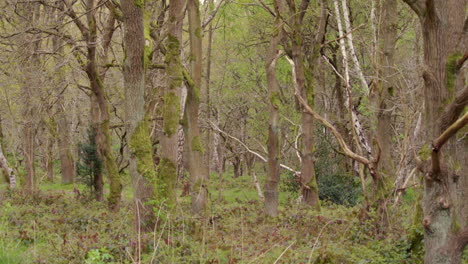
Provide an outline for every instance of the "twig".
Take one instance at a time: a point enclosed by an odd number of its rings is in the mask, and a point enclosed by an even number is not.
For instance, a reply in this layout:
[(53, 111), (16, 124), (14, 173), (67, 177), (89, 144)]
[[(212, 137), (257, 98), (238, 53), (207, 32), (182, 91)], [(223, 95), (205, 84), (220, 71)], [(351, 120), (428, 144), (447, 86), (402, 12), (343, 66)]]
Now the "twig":
[(296, 241), (295, 241), (291, 243), (280, 255), (276, 260), (274, 263), (275, 264), (277, 263), (289, 248), (294, 244), (295, 244)]

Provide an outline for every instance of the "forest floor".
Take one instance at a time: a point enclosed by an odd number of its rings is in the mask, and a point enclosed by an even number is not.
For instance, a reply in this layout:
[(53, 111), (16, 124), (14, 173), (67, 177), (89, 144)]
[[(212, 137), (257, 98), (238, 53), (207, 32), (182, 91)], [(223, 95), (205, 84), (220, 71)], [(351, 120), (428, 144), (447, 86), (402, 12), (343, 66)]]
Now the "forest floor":
[[(418, 233), (413, 227), (414, 197), (404, 196), (401, 205), (388, 209), (390, 224), (384, 234), (376, 229), (377, 220), (372, 211), (365, 221), (360, 217), (361, 207), (348, 207), (323, 201), (321, 212), (316, 212), (298, 205), (292, 193), (281, 192), (280, 201), (280, 212), (277, 218), (267, 218), (263, 213), (263, 205), (259, 200), (251, 177), (245, 176), (235, 179), (228, 175), (224, 177), (222, 183), (215, 177), (211, 177), (214, 183), (210, 187), (210, 216), (206, 224), (196, 229), (190, 215), (190, 197), (179, 197), (172, 213), (155, 212), (165, 218), (155, 232), (139, 234), (134, 231), (132, 223), (133, 216), (130, 187), (128, 183), (124, 189), (122, 207), (119, 213), (109, 213), (106, 204), (88, 200), (85, 185), (66, 185), (46, 183), (41, 184), (40, 191), (33, 195), (25, 195), (20, 192), (8, 193), (5, 186), (0, 186), (0, 264), (13, 263), (131, 263), (135, 258), (134, 248), (139, 241), (145, 246), (141, 258), (141, 263), (420, 263), (422, 250), (408, 239)], [(195, 236), (195, 229), (199, 230)]]

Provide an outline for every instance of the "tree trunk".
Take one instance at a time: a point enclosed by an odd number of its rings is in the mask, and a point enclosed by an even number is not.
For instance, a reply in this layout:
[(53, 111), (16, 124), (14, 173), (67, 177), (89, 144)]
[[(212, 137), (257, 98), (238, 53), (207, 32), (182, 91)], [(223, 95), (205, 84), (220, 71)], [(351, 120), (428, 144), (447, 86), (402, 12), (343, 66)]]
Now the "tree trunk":
[[(278, 212), (278, 185), (280, 178), (279, 155), (279, 107), (281, 103), (278, 83), (276, 77), (276, 63), (279, 58), (280, 53), (279, 46), (283, 34), (282, 21), (278, 16), (275, 22), (273, 31), (274, 33), (271, 38), (266, 57), (265, 67), (268, 89), (269, 105), (268, 103), (269, 113), (268, 146), (268, 162), (266, 183), (264, 188), (265, 204), (265, 211), (268, 216), (277, 216)], [(284, 6), (282, 1), (275, 1), (274, 3), (276, 12), (279, 14), (284, 11)]]
[[(294, 3), (289, 4), (290, 12), (290, 22), (292, 26), (291, 49), (291, 59), (293, 62), (294, 81), (299, 93), (302, 98), (304, 98), (312, 109), (314, 108), (315, 95), (314, 92), (314, 84), (311, 78), (312, 69), (308, 68), (306, 69), (308, 73), (308, 79), (306, 80), (304, 65), (304, 60), (303, 47), (304, 37), (302, 34), (302, 24), (305, 13), (308, 6), (308, 1), (304, 1), (297, 10)], [(320, 208), (318, 189), (315, 172), (314, 143), (314, 119), (310, 113), (303, 111), (301, 119), (302, 125), (301, 174), (301, 192), (303, 197), (302, 201), (307, 205), (311, 206), (319, 210)]]
[[(462, 0), (421, 0), (417, 1), (406, 1), (419, 17), (422, 26), (425, 70), (423, 74), (424, 82), (424, 88), (425, 116), (423, 125), (426, 139), (435, 139), (456, 121), (468, 103), (468, 91), (464, 79), (466, 69), (461, 68), (466, 59), (467, 42), (466, 1)], [(461, 263), (461, 256), (468, 241), (468, 208), (465, 203), (468, 199), (467, 150), (467, 140), (460, 142), (448, 142), (443, 152), (434, 140), (432, 146), (426, 145), (420, 153), (420, 158), (429, 162), (424, 181), (424, 193), (422, 202), (425, 250), (425, 264), (454, 264)]]
[[(66, 104), (64, 92), (60, 91), (57, 100), (57, 109), (58, 145), (58, 149), (61, 167), (61, 178), (62, 184), (69, 184), (74, 182), (75, 174), (75, 166), (72, 153), (72, 143), (70, 139), (71, 128), (67, 117)], [(54, 36), (52, 41), (54, 49), (57, 52), (63, 54), (63, 41), (59, 36)], [(58, 83), (57, 88), (61, 89), (65, 80), (64, 72), (63, 68), (60, 68), (57, 73)], [(58, 24), (62, 23), (65, 16), (59, 13), (56, 19)], [(58, 65), (64, 62), (56, 57), (54, 62)], [(59, 2), (58, 5), (63, 9), (63, 3)]]
[(4, 170), (6, 175), (7, 175), (8, 179), (7, 178), (9, 185), (9, 189), (12, 190), (16, 188), (16, 175), (15, 175), (13, 170), (8, 166), (8, 163), (4, 154), (3, 149), (4, 149), (3, 145), (3, 141), (0, 141), (0, 169)]
[(178, 146), (178, 133), (177, 133), (180, 117), (181, 107), (180, 103), (181, 93), (181, 88), (183, 80), (183, 71), (181, 61), (182, 23), (185, 11), (183, 0), (172, 0), (169, 6), (169, 18), (168, 34), (166, 46), (166, 58), (165, 58), (167, 78), (167, 84), (165, 88), (163, 99), (163, 134), (161, 140), (161, 159), (157, 171), (158, 182), (160, 182), (156, 191), (156, 195), (160, 201), (165, 200), (167, 204), (174, 204), (175, 196), (174, 188), (177, 175), (176, 173)]
[(206, 202), (208, 178), (208, 168), (204, 159), (205, 148), (200, 135), (199, 126), (199, 121), (200, 89), (202, 82), (202, 31), (199, 10), (199, 0), (188, 0), (187, 9), (188, 7), (189, 28), (191, 63), (191, 72), (192, 82), (189, 81), (187, 86), (188, 90), (185, 111), (184, 129), (188, 152), (188, 164), (190, 176), (190, 182), (192, 201), (192, 213), (199, 215), (203, 214), (206, 206)]
[[(212, 23), (209, 23), (208, 28), (207, 48), (206, 53), (206, 64), (205, 87), (201, 91), (201, 108), (202, 118), (204, 118), (208, 127), (211, 120), (211, 93), (210, 89), (211, 79), (211, 64), (212, 48), (213, 36), (214, 32)], [(208, 172), (208, 179), (212, 170), (216, 171), (216, 165), (213, 163), (211, 163), (212, 157), (218, 151), (215, 148), (214, 139), (215, 135), (212, 136), (211, 129), (206, 129), (204, 136), (204, 141), (207, 146), (205, 153), (205, 162), (207, 166)], [(214, 11), (213, 10), (214, 0), (209, 0), (208, 3), (210, 12)], [(212, 144), (212, 139), (213, 141), (213, 147)]]
[(67, 118), (65, 108), (65, 100), (62, 94), (58, 98), (58, 115), (57, 119), (58, 131), (58, 143), (60, 162), (61, 166), (62, 180), (62, 184), (69, 184), (74, 182), (75, 174), (75, 166), (71, 149), (72, 143), (70, 139), (70, 124)]
[[(28, 57), (27, 61), (28, 63), (27, 67), (23, 71), (26, 76), (26, 82), (21, 86), (22, 96), (22, 114), (24, 118), (24, 121), (22, 129), (22, 144), (25, 166), (25, 185), (26, 191), (31, 192), (36, 188), (35, 161), (35, 122), (37, 110), (37, 102), (34, 101), (39, 97), (38, 92), (38, 87), (33, 87), (33, 84), (38, 83), (37, 76), (34, 76), (34, 72), (38, 68), (39, 62), (39, 57), (35, 53), (40, 47), (40, 40), (36, 35), (30, 43), (31, 44), (25, 45), (25, 52)], [(26, 16), (31, 19), (32, 23), (40, 21), (40, 6), (35, 3), (29, 5), (24, 11)]]
[(149, 127), (145, 117), (144, 101), (145, 85), (145, 75), (147, 67), (148, 56), (145, 52), (144, 17), (143, 13), (144, 7), (144, 1), (137, 3), (132, 0), (124, 0), (122, 3), (122, 9), (124, 16), (124, 42), (126, 55), (124, 65), (125, 100), (126, 123), (128, 147), (128, 155), (130, 159), (129, 171), (134, 189), (134, 198), (138, 213), (137, 218), (139, 221), (138, 225), (144, 230), (148, 231), (153, 228), (155, 220), (155, 215), (152, 206), (147, 203), (154, 198), (154, 192), (153, 183), (155, 179), (155, 169), (152, 157), (152, 150)]
[(395, 48), (397, 39), (398, 17), (398, 10), (397, 2), (392, 0), (385, 0), (382, 4), (381, 17), (380, 34), (378, 37), (379, 41), (378, 66), (377, 65), (379, 80), (374, 90), (374, 99), (376, 127), (376, 139), (379, 145), (381, 153), (379, 171), (387, 177), (394, 177), (395, 169), (391, 153), (393, 132), (392, 123), (392, 98), (397, 91), (397, 81), (395, 77), (396, 73), (394, 62)]
[(96, 131), (99, 139), (97, 142), (100, 154), (106, 169), (110, 184), (110, 193), (108, 198), (109, 206), (113, 211), (118, 211), (120, 206), (122, 186), (117, 164), (111, 149), (111, 138), (109, 124), (110, 120), (109, 105), (108, 99), (101, 76), (99, 74), (97, 68), (97, 56), (96, 52), (97, 34), (96, 15), (95, 0), (88, 0), (87, 5), (87, 17), (88, 25), (87, 46), (87, 58), (86, 71), (90, 84), (91, 89), (96, 98), (100, 113), (100, 122), (98, 131)]
[[(90, 139), (92, 139), (97, 147), (97, 158), (102, 162), (103, 158), (99, 148), (100, 135), (103, 133), (100, 132), (100, 112), (96, 96), (92, 93), (90, 97), (91, 103), (90, 105), (91, 109), (91, 131), (88, 133), (91, 133)], [(98, 171), (93, 170), (93, 187), (95, 199), (98, 201), (103, 201), (104, 196), (103, 189), (104, 191), (103, 184), (104, 186), (103, 175), (103, 171), (102, 169)], [(92, 166), (94, 169), (94, 164)]]
[(54, 135), (50, 135), (47, 146), (46, 168), (47, 174), (47, 178), (49, 182), (53, 182), (54, 180), (54, 171), (53, 167), (54, 163), (54, 147), (55, 139)]
[(378, 61), (376, 66), (378, 79), (376, 85), (371, 92), (371, 101), (375, 108), (374, 119), (376, 127), (375, 136), (376, 148), (380, 148), (379, 177), (373, 178), (374, 186), (373, 199), (376, 203), (378, 207), (381, 225), (385, 228), (388, 224), (387, 214), (385, 207), (385, 196), (388, 192), (390, 180), (395, 179), (395, 168), (392, 155), (392, 138), (394, 134), (392, 124), (392, 110), (393, 106), (392, 102), (392, 98), (396, 92), (397, 87), (396, 72), (394, 63), (395, 47), (397, 39), (398, 17), (397, 2), (392, 0), (387, 0), (382, 2), (379, 22), (381, 21), (378, 39), (378, 58), (374, 58)]
[(239, 155), (235, 155), (237, 156), (233, 157), (231, 163), (232, 161), (233, 168), (234, 178), (238, 178), (242, 176), (243, 175), (242, 168), (242, 164), (241, 159)]

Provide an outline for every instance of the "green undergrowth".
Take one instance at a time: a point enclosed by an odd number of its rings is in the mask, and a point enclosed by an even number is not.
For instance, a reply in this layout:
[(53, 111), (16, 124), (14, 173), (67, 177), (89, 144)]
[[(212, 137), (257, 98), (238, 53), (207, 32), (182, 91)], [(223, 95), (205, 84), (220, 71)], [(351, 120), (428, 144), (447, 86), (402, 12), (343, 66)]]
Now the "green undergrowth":
[[(176, 204), (170, 212), (164, 212), (165, 217), (159, 222), (155, 232), (137, 234), (133, 228), (133, 210), (131, 200), (131, 188), (127, 188), (120, 213), (109, 213), (105, 203), (94, 202), (76, 192), (85, 186), (78, 185), (43, 184), (37, 193), (29, 195), (20, 192), (8, 193), (2, 185), (0, 191), (0, 263), (131, 263), (138, 258), (135, 249), (138, 243), (142, 244), (141, 263), (276, 263), (327, 263), (421, 263), (421, 256), (411, 254), (409, 236), (411, 229), (412, 193), (404, 197), (402, 206), (389, 208), (390, 228), (384, 235), (375, 230), (376, 213), (372, 213), (365, 219), (360, 218), (361, 208), (339, 205), (324, 200), (320, 214), (297, 203), (297, 196), (283, 191), (280, 196), (280, 211), (276, 218), (268, 218), (263, 213), (263, 204), (258, 197), (251, 176), (245, 175), (236, 179), (229, 173), (220, 178), (213, 174), (210, 178), (208, 215), (204, 218), (193, 219), (190, 214), (190, 197), (181, 197), (178, 190)], [(259, 180), (263, 187), (264, 175), (259, 173)]]

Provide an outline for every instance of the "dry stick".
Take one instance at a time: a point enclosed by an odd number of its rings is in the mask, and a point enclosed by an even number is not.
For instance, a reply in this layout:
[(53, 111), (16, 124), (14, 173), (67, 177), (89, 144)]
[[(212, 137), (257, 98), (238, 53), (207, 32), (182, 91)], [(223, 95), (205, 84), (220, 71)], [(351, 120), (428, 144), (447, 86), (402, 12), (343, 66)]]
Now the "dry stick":
[(156, 256), (156, 248), (157, 250), (156, 241), (156, 231), (160, 216), (161, 209), (164, 203), (161, 203), (160, 207), (159, 207), (156, 221), (153, 232), (153, 246), (154, 248), (152, 257), (150, 263), (153, 263), (154, 259)]
[(274, 263), (274, 264), (278, 263), (278, 262), (288, 249), (294, 244), (295, 244), (296, 241), (295, 241), (291, 243), (280, 255), (276, 260)]
[(329, 221), (324, 225), (319, 233), (319, 235), (317, 237), (311, 250), (311, 252), (309, 256), (308, 264), (312, 263), (311, 262), (311, 258), (312, 260), (313, 253), (318, 242), (318, 241), (326, 227), (331, 223), (335, 221), (336, 220), (331, 220)]
[(248, 264), (254, 263), (258, 263), (254, 261), (262, 257), (267, 253), (284, 241), (285, 239), (283, 238), (282, 240), (276, 243), (265, 251), (248, 262)]

